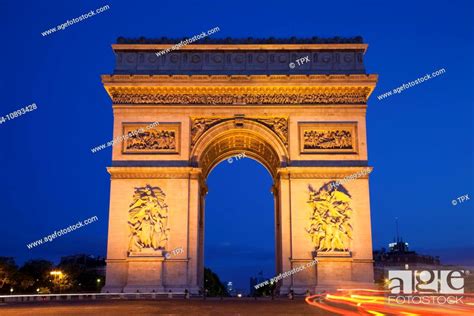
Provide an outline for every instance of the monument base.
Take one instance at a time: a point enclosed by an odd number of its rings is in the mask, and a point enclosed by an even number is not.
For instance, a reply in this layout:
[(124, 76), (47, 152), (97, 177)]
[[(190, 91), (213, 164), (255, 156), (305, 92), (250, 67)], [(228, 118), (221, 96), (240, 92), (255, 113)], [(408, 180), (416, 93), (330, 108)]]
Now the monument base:
[[(280, 290), (280, 295), (287, 295), (291, 289), (297, 295), (303, 295), (308, 289), (312, 293), (326, 291), (334, 291), (342, 288), (346, 289), (355, 288), (375, 289), (373, 269), (373, 260), (369, 259), (365, 259), (353, 258), (351, 252), (347, 251), (335, 251), (333, 252), (313, 252), (313, 255), (317, 261), (314, 272), (316, 276), (316, 282), (311, 285), (307, 284), (302, 280), (298, 280), (302, 271), (294, 275), (292, 281), (288, 280), (281, 285)], [(311, 275), (305, 275), (303, 279), (309, 279)]]
[(162, 251), (153, 251), (155, 252), (150, 252), (130, 253), (130, 254), (127, 260), (128, 264), (128, 277), (126, 285), (123, 290), (126, 293), (141, 293), (164, 292), (165, 290), (163, 283), (163, 267), (164, 259)]

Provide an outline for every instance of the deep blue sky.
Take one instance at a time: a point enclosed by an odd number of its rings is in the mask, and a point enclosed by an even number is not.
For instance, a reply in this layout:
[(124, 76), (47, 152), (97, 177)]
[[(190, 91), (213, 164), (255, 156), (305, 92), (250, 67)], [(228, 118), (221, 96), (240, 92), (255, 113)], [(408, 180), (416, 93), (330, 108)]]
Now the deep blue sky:
[[(212, 37), (362, 36), (369, 45), (365, 60), (368, 73), (379, 73), (379, 83), (367, 107), (369, 162), (375, 168), (370, 179), (374, 247), (385, 246), (394, 236), (394, 217), (399, 216), (401, 232), (414, 248), (441, 255), (446, 260), (467, 261), (474, 252), (472, 228), (474, 223), (473, 150), (473, 5), (471, 1), (336, 1), (11, 1), (0, 0), (1, 49), (2, 73), (0, 77), (0, 116), (35, 102), (38, 110), (0, 125), (2, 180), (0, 184), (0, 229), (2, 236), (0, 255), (14, 256), (19, 263), (30, 258), (41, 257), (57, 260), (62, 255), (77, 253), (105, 254), (108, 222), (109, 177), (105, 168), (111, 164), (111, 148), (92, 155), (89, 149), (112, 139), (112, 113), (111, 102), (101, 84), (99, 75), (113, 72), (114, 56), (110, 46), (119, 36), (132, 37), (190, 37), (217, 26), (222, 30)], [(248, 275), (263, 270), (268, 277), (274, 272), (273, 197), (269, 194), (270, 176), (261, 165), (249, 159), (228, 164), (224, 160), (209, 177), (210, 192), (207, 201), (206, 264), (217, 271), (225, 280), (233, 280), (240, 287), (248, 288)], [(93, 215), (99, 216), (100, 221), (31, 251), (25, 244)], [(380, 102), (376, 96), (440, 68), (445, 68), (447, 73)], [(40, 32), (109, 3), (111, 9), (44, 38)], [(452, 207), (451, 200), (468, 193), (472, 200)]]

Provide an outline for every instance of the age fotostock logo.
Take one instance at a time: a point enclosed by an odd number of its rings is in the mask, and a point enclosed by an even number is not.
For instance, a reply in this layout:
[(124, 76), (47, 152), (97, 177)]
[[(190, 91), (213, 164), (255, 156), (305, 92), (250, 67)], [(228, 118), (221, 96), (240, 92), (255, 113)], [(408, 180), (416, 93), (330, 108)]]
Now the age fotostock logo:
[(464, 279), (466, 272), (463, 270), (389, 270), (388, 274), (389, 280), (389, 288), (390, 294), (399, 294), (389, 296), (389, 302), (394, 299), (399, 304), (407, 303), (414, 304), (431, 304), (435, 303), (442, 304), (455, 304), (462, 303), (463, 296), (458, 296), (464, 294)]

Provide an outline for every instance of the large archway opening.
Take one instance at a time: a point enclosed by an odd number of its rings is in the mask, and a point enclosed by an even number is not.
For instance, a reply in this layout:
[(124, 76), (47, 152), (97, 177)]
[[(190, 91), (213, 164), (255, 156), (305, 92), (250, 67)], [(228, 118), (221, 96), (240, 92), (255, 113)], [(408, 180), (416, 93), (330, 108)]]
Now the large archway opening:
[[(276, 178), (280, 167), (286, 165), (288, 154), (284, 143), (273, 130), (266, 125), (250, 120), (223, 122), (209, 129), (196, 143), (191, 156), (197, 167), (202, 170), (202, 194), (200, 202), (199, 249), (198, 272), (200, 283), (204, 285), (204, 265), (212, 265), (221, 276), (224, 281), (235, 282), (233, 288), (250, 295), (250, 277), (264, 278), (272, 276), (281, 270), (281, 237), (279, 195)], [(216, 191), (215, 196), (207, 197), (208, 189)], [(229, 230), (227, 234), (225, 227)]]
[(271, 190), (273, 183), (272, 177), (262, 164), (253, 159), (242, 156), (228, 158), (222, 161), (212, 170), (207, 179), (207, 183), (209, 190), (205, 200), (204, 251), (204, 266), (209, 268), (219, 276), (222, 283), (227, 286), (231, 295), (242, 294), (250, 294), (250, 277), (259, 279), (272, 277), (276, 272), (275, 259), (275, 244), (276, 240), (274, 199)]

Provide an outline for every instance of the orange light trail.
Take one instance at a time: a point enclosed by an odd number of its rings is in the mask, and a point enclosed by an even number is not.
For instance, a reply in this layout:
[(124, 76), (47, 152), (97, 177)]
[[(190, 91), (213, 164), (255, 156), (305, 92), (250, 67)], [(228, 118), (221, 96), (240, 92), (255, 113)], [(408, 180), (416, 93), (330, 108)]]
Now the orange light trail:
[(450, 304), (438, 304), (431, 302), (426, 304), (402, 303), (393, 303), (388, 300), (388, 291), (367, 289), (339, 289), (333, 293), (317, 294), (306, 298), (305, 301), (309, 304), (320, 309), (338, 314), (351, 316), (356, 315), (373, 315), (377, 316), (390, 315), (421, 316), (428, 316), (474, 315), (474, 293), (462, 293), (462, 303)]

